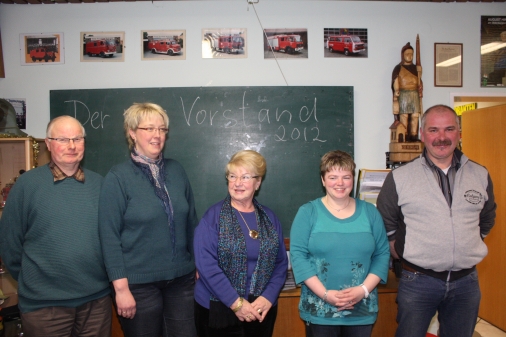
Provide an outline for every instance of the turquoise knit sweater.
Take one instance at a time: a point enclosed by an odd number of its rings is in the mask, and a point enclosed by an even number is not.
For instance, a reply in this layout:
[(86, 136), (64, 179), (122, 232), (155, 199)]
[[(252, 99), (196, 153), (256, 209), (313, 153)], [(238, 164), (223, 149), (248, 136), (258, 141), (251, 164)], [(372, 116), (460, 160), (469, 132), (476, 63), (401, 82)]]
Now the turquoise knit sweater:
[(50, 306), (76, 307), (109, 294), (110, 290), (99, 241), (98, 228), (98, 213), (99, 193), (103, 179), (100, 175), (85, 169), (85, 182), (81, 183), (71, 177), (55, 183), (50, 168), (46, 165), (27, 172), (20, 176), (10, 192), (0, 223), (0, 253), (9, 271), (18, 282), (19, 306), (22, 312), (28, 312)]
[(192, 272), (195, 268), (193, 252), (193, 235), (197, 222), (192, 190), (184, 169), (178, 162), (165, 158), (166, 184), (174, 210), (175, 238), (176, 245), (175, 256), (172, 255), (172, 244), (167, 215), (162, 204), (149, 180), (141, 170), (129, 160), (112, 168), (105, 178), (101, 193), (99, 210), (100, 236), (106, 266), (110, 281), (127, 277), (130, 284), (140, 284), (172, 279)]

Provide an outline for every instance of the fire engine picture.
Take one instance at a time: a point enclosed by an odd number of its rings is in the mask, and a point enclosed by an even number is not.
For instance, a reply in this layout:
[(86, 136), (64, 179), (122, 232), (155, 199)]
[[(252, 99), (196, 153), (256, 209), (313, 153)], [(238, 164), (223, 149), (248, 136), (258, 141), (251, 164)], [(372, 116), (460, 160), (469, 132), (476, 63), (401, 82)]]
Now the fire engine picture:
[(368, 57), (367, 44), (368, 39), (367, 34), (367, 29), (329, 28), (324, 28), (324, 57)]
[(308, 58), (308, 45), (307, 30), (295, 28), (293, 29), (265, 29), (264, 42), (264, 58)]
[(165, 31), (142, 31), (142, 60), (173, 60), (177, 59), (182, 60), (186, 59), (185, 46), (185, 30), (167, 30)]
[(124, 32), (96, 33), (87, 32), (85, 33), (81, 33), (82, 43), (81, 62), (92, 62), (123, 61), (124, 57), (123, 50)]
[(246, 29), (218, 29), (214, 30), (210, 29), (203, 29), (202, 34), (202, 58), (247, 58), (246, 37)]
[(20, 38), (21, 42), (24, 46), (23, 50), (25, 51), (21, 56), (21, 64), (24, 65), (47, 64), (63, 63), (63, 56), (61, 52), (61, 43), (63, 40), (63, 33), (48, 34), (21, 34)]

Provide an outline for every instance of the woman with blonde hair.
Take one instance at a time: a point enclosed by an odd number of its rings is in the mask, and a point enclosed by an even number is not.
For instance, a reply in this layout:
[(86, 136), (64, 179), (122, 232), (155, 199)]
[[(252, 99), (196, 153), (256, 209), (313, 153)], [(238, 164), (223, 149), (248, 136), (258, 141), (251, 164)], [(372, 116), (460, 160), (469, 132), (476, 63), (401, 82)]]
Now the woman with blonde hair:
[(195, 232), (195, 253), (197, 269), (200, 277), (197, 281), (195, 291), (195, 318), (199, 337), (220, 337), (235, 336), (268, 337), (272, 336), (277, 312), (277, 299), (285, 281), (287, 269), (287, 257), (280, 222), (274, 213), (268, 208), (258, 203), (254, 197), (259, 189), (266, 171), (266, 161), (257, 151), (243, 150), (233, 155), (226, 167), (226, 177), (228, 184), (228, 194), (225, 199), (210, 207), (202, 218)]
[(193, 248), (193, 235), (197, 222), (192, 190), (184, 169), (177, 161), (164, 158), (162, 151), (167, 137), (169, 121), (167, 114), (159, 105), (148, 103), (136, 103), (124, 112), (124, 127), (131, 154), (127, 161), (113, 167), (105, 177), (100, 196), (99, 217), (100, 237), (107, 271), (113, 287), (115, 303), (125, 337), (150, 336), (154, 337), (167, 336), (196, 336), (193, 314), (193, 294), (195, 275)]

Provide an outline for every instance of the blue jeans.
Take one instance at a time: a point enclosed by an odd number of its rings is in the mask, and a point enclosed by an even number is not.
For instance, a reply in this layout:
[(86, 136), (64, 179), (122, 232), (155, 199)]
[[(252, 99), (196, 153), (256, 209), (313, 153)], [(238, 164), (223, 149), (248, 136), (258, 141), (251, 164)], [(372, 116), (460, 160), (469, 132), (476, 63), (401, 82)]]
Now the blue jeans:
[(403, 270), (398, 289), (397, 299), (398, 307), (397, 321), (399, 325), (395, 337), (425, 337), (431, 320), (437, 311), (439, 323), (439, 337), (445, 337), (457, 336), (462, 337), (472, 337), (475, 328), (481, 296), (478, 279), (478, 274), (476, 270), (470, 274), (454, 281), (448, 282), (426, 275)]
[(308, 323), (306, 325), (306, 337), (370, 337), (371, 335), (373, 325), (352, 325), (348, 326), (344, 325), (320, 325)]
[(136, 313), (133, 319), (119, 317), (125, 337), (184, 337), (194, 337), (197, 335), (194, 321), (194, 295), (195, 271), (188, 274), (168, 281), (161, 281), (145, 284), (130, 284), (129, 288), (136, 302)]

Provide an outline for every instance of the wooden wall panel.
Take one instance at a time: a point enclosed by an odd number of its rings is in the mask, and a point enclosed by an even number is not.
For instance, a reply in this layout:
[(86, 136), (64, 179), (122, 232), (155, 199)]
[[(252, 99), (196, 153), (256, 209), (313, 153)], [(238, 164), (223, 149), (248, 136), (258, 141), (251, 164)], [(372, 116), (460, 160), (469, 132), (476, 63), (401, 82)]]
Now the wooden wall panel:
[(506, 105), (497, 106), (464, 112), (462, 116), (462, 144), (463, 152), (471, 159), (483, 165), (488, 169), (492, 179), (497, 206), (497, 216), (495, 225), (490, 234), (485, 240), (489, 250), (488, 256), (478, 265), (479, 278), (482, 297), (479, 314), (480, 317), (501, 329), (506, 331), (506, 316), (503, 309), (506, 305), (506, 293), (503, 289), (506, 276), (506, 181)]
[(1, 39), (1, 31), (0, 33), (0, 78), (5, 78), (5, 72), (3, 58), (2, 42)]

